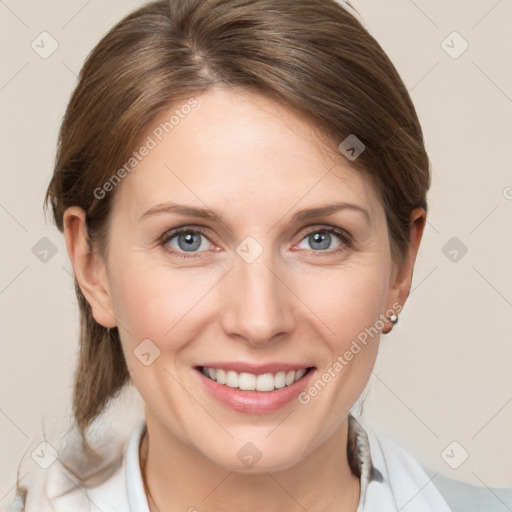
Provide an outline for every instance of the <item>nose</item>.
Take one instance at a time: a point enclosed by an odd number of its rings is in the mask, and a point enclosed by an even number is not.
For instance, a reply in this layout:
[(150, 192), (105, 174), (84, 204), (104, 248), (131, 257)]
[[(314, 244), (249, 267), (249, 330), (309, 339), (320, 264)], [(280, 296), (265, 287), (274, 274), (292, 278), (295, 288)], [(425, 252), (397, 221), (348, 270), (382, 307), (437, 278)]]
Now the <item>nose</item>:
[(279, 337), (285, 338), (293, 331), (295, 324), (293, 312), (297, 310), (293, 303), (298, 299), (288, 287), (283, 275), (279, 275), (279, 272), (272, 268), (271, 258), (264, 257), (265, 252), (255, 261), (248, 263), (236, 255), (233, 270), (226, 276), (224, 292), (226, 299), (222, 317), (222, 326), (227, 335), (232, 337), (237, 336), (255, 346), (264, 346)]

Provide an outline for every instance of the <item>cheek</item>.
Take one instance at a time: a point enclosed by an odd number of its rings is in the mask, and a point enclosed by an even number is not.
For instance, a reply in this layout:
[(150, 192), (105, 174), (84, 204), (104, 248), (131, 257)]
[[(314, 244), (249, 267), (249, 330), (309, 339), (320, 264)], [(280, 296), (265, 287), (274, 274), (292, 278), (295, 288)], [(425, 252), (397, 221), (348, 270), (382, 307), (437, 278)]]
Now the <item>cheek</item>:
[(323, 337), (315, 347), (321, 364), (317, 372), (317, 378), (311, 381), (310, 386), (298, 398), (299, 403), (312, 415), (324, 419), (321, 429), (327, 436), (337, 427), (362, 393), (369, 379), (377, 357), (381, 330), (383, 326), (382, 314), (385, 310), (387, 294), (387, 274), (385, 266), (381, 268), (377, 265), (358, 269), (353, 268), (338, 272), (316, 289), (315, 293), (309, 295), (311, 308), (321, 320), (316, 322), (317, 325), (324, 324)]
[(114, 284), (111, 289), (115, 314), (119, 322), (126, 328), (124, 334), (125, 344), (132, 349), (145, 339), (150, 339), (162, 349), (168, 351), (177, 350), (188, 341), (185, 336), (178, 335), (186, 326), (189, 339), (195, 329), (200, 330), (200, 316), (204, 309), (206, 292), (213, 287), (218, 280), (216, 273), (191, 268), (179, 270), (172, 269), (164, 265), (156, 265), (146, 260), (134, 258), (131, 262), (126, 260), (122, 267), (118, 267), (112, 276)]
[[(188, 273), (164, 268), (159, 268), (140, 262), (131, 266), (125, 265), (124, 269), (118, 269), (115, 278), (116, 284), (113, 288), (115, 314), (119, 321), (125, 328), (121, 332), (121, 340), (129, 373), (134, 384), (147, 404), (163, 418), (171, 410), (179, 410), (183, 407), (182, 400), (187, 400), (182, 391), (171, 376), (179, 375), (178, 368), (182, 367), (184, 350), (191, 340), (198, 339), (205, 328), (202, 322), (201, 301), (205, 289), (210, 288), (214, 283), (205, 282), (205, 275), (200, 282)], [(203, 287), (197, 286), (199, 282), (205, 283)]]
[(389, 279), (389, 269), (384, 265), (375, 261), (371, 264), (353, 265), (334, 270), (320, 280), (315, 279), (314, 275), (304, 281), (300, 288), (296, 288), (306, 304), (319, 318), (325, 325), (324, 331), (329, 338), (335, 338), (341, 347), (365, 329), (382, 323), (381, 316), (386, 307)]
[[(374, 259), (365, 261), (361, 259), (357, 263), (338, 270), (326, 279), (322, 279), (314, 288), (312, 279), (305, 283), (308, 289), (308, 305), (319, 318), (317, 325), (323, 324), (323, 339), (318, 345), (318, 353), (321, 354), (322, 366), (319, 370), (319, 377), (323, 382), (318, 384), (305, 399), (306, 401), (324, 389), (324, 384), (328, 391), (324, 397), (330, 396), (324, 403), (337, 404), (331, 411), (346, 411), (360, 395), (370, 376), (377, 357), (381, 330), (384, 326), (383, 317), (386, 307), (389, 279), (389, 264), (384, 257), (381, 261)], [(322, 399), (315, 406), (321, 406)], [(305, 287), (302, 293), (307, 293)]]

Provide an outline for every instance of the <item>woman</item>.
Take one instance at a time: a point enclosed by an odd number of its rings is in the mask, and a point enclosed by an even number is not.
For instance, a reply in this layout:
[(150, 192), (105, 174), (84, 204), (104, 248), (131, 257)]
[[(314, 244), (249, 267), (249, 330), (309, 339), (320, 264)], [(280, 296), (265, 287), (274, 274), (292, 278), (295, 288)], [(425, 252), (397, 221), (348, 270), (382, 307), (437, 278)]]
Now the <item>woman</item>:
[[(381, 334), (390, 333), (408, 298), (414, 265), (425, 224), (430, 173), (421, 128), (407, 90), (387, 56), (346, 7), (329, 0), (209, 0), (155, 1), (127, 16), (106, 35), (87, 59), (63, 120), (54, 175), (46, 195), (58, 227), (64, 233), (74, 272), (81, 317), (81, 346), (74, 390), (74, 417), (80, 438), (59, 451), (59, 458), (17, 494), (12, 510), (190, 511), (249, 510), (449, 511), (449, 504), (417, 462), (391, 440), (364, 428), (350, 412), (365, 388), (376, 358)], [(131, 381), (145, 402), (145, 415), (119, 453), (89, 445), (90, 428), (109, 404)]]

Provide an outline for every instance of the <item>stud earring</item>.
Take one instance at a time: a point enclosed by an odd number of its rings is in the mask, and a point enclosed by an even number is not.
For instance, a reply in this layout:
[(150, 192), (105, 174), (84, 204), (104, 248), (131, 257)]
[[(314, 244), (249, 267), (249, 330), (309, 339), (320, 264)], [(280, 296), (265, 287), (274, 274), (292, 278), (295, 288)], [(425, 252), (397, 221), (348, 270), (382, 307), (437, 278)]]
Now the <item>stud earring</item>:
[(393, 314), (389, 316), (389, 320), (395, 325), (397, 324), (398, 320), (398, 316), (394, 314)]

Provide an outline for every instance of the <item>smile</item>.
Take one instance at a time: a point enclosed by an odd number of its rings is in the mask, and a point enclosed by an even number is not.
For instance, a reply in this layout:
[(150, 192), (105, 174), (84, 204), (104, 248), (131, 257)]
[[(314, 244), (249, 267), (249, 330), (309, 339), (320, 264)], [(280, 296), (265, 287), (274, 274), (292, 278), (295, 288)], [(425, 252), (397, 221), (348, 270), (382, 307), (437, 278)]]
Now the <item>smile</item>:
[(222, 385), (246, 391), (253, 391), (268, 392), (283, 388), (291, 385), (303, 378), (310, 368), (303, 368), (296, 370), (283, 370), (272, 373), (265, 373), (257, 375), (252, 373), (244, 372), (239, 373), (233, 370), (214, 368), (204, 366), (200, 368), (203, 374), (210, 379)]

